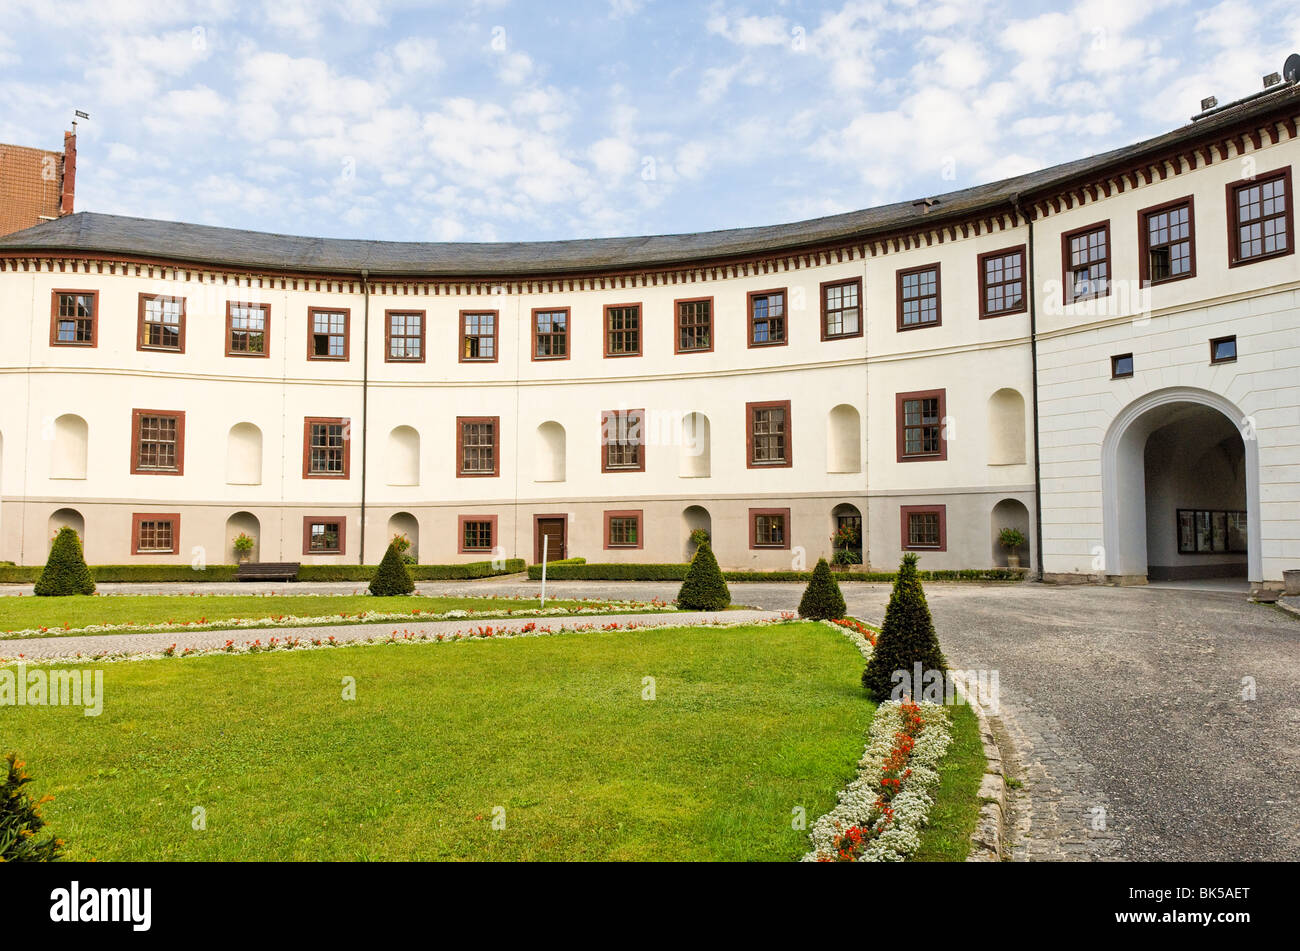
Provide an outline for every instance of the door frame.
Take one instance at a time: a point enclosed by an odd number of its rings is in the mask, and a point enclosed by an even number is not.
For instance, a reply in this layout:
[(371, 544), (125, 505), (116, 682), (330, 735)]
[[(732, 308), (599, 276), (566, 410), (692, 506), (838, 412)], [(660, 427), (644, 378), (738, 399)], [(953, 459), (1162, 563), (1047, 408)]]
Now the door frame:
[(568, 533), (567, 529), (568, 517), (567, 513), (553, 513), (551, 514), (537, 514), (533, 515), (534, 529), (534, 564), (540, 564), (542, 559), (542, 537), (540, 526), (541, 520), (560, 520), (562, 527), (562, 550), (558, 560), (567, 557)]

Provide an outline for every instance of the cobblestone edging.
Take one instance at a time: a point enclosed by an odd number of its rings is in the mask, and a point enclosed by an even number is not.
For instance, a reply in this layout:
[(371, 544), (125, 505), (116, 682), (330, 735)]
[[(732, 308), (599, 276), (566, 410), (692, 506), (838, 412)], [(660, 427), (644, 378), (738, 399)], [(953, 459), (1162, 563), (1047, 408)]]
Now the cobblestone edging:
[(967, 703), (976, 714), (986, 765), (978, 792), (981, 806), (976, 826), (971, 838), (971, 848), (966, 862), (997, 862), (1006, 860), (1004, 849), (1008, 812), (1006, 775), (1000, 748), (988, 718), (981, 706), (963, 689)]

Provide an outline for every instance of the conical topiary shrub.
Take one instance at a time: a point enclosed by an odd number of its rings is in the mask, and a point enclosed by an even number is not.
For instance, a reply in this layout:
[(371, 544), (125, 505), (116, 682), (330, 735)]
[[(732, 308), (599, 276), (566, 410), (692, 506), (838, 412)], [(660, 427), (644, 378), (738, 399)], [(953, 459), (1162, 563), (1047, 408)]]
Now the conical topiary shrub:
[(918, 662), (923, 674), (933, 671), (946, 671), (946, 661), (941, 651), (923, 590), (917, 574), (917, 554), (908, 552), (904, 555), (892, 592), (881, 631), (877, 639), (873, 655), (862, 677), (863, 685), (877, 701), (888, 700), (896, 684), (894, 673), (900, 671), (908, 677), (902, 684), (911, 686), (906, 692), (915, 699), (920, 697), (923, 684), (911, 683)]
[(95, 592), (95, 584), (92, 574), (85, 561), (81, 543), (76, 531), (70, 527), (64, 526), (56, 535), (45, 567), (35, 584), (34, 593), (39, 596), (89, 595)]
[(6, 766), (0, 768), (4, 772), (0, 779), (0, 864), (15, 862), (46, 862), (58, 860), (62, 855), (63, 841), (56, 838), (37, 838), (46, 824), (42, 816), (40, 806), (53, 798), (48, 796), (34, 803), (23, 787), (32, 780), (13, 752), (5, 755)]
[(372, 579), (368, 590), (371, 595), (385, 597), (411, 594), (415, 589), (414, 581), (398, 544), (395, 539), (388, 547), (386, 552)]
[(698, 545), (678, 594), (678, 604), (682, 609), (709, 611), (724, 610), (731, 602), (729, 589), (708, 542), (703, 541)]
[(825, 558), (820, 558), (800, 602), (798, 612), (801, 617), (814, 620), (839, 619), (845, 617), (846, 607), (839, 585), (832, 575), (829, 565)]

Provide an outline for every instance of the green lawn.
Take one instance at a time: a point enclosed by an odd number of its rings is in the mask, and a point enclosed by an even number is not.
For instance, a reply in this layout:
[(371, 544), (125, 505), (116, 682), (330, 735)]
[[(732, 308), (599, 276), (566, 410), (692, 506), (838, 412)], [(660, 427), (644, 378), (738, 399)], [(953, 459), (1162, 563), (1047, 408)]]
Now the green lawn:
[[(538, 600), (419, 596), (378, 598), (363, 594), (331, 596), (175, 595), (134, 595), (43, 597), (0, 597), (0, 640), (9, 632), (46, 627), (55, 635), (65, 624), (75, 629), (95, 624), (141, 624), (241, 618), (267, 618), (283, 615), (306, 616), (355, 615), (363, 611), (440, 613), (452, 610), (470, 610), (504, 616), (506, 612), (539, 607)], [(547, 600), (546, 608), (576, 608), (597, 603), (568, 600)], [(337, 623), (357, 623), (340, 617)]]
[[(68, 842), (69, 858), (111, 860), (593, 859), (793, 860), (808, 848), (807, 833), (791, 828), (792, 808), (803, 806), (809, 823), (829, 809), (854, 770), (874, 708), (860, 688), (861, 658), (845, 637), (818, 623), (775, 626), (568, 634), (531, 639), (356, 648), (104, 664), (103, 715), (93, 719), (70, 707), (4, 708), (2, 748), (17, 750), (33, 776), (32, 793), (57, 797), (44, 810), (53, 831)], [(191, 831), (193, 807), (206, 809), (207, 831)], [(356, 700), (340, 699), (343, 677), (356, 680)], [(644, 677), (655, 678), (656, 700), (642, 700)], [(494, 806), (505, 809), (506, 829), (493, 830)]]
[(981, 803), (977, 795), (986, 765), (976, 713), (964, 703), (948, 707), (952, 722), (954, 739), (939, 766), (941, 781), (934, 794), (935, 801), (930, 814), (928, 824), (922, 833), (920, 847), (912, 857), (912, 861), (964, 861), (970, 850), (970, 840), (975, 828)]

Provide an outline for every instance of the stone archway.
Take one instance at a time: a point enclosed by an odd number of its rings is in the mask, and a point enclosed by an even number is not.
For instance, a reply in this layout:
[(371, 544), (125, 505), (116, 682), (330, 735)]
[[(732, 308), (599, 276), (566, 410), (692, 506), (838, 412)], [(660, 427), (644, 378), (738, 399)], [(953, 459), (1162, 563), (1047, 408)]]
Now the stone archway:
[[(1149, 543), (1165, 534), (1174, 539), (1178, 526), (1166, 516), (1175, 511), (1231, 512), (1234, 498), (1242, 495), (1246, 521), (1245, 568), (1250, 582), (1263, 581), (1259, 486), (1259, 449), (1257, 435), (1239, 408), (1219, 394), (1190, 387), (1174, 387), (1152, 392), (1132, 402), (1115, 417), (1102, 444), (1103, 539), (1102, 572), (1111, 579), (1141, 583), (1147, 579), (1152, 555), (1163, 561), (1171, 558)], [(1198, 480), (1202, 485), (1193, 492), (1194, 477), (1171, 482), (1171, 473), (1194, 471), (1209, 450), (1228, 454), (1223, 472), (1231, 472), (1231, 458), (1240, 458), (1239, 491), (1224, 478)], [(1162, 439), (1160, 434), (1171, 428), (1215, 437), (1207, 443), (1186, 449), (1187, 443)], [(1161, 454), (1152, 458), (1152, 479), (1148, 479), (1148, 443), (1155, 437), (1154, 450)], [(1192, 571), (1200, 571), (1183, 554), (1172, 559)], [(1185, 504), (1173, 496), (1179, 491), (1188, 494)], [(1201, 558), (1202, 564), (1212, 566), (1214, 560)]]

